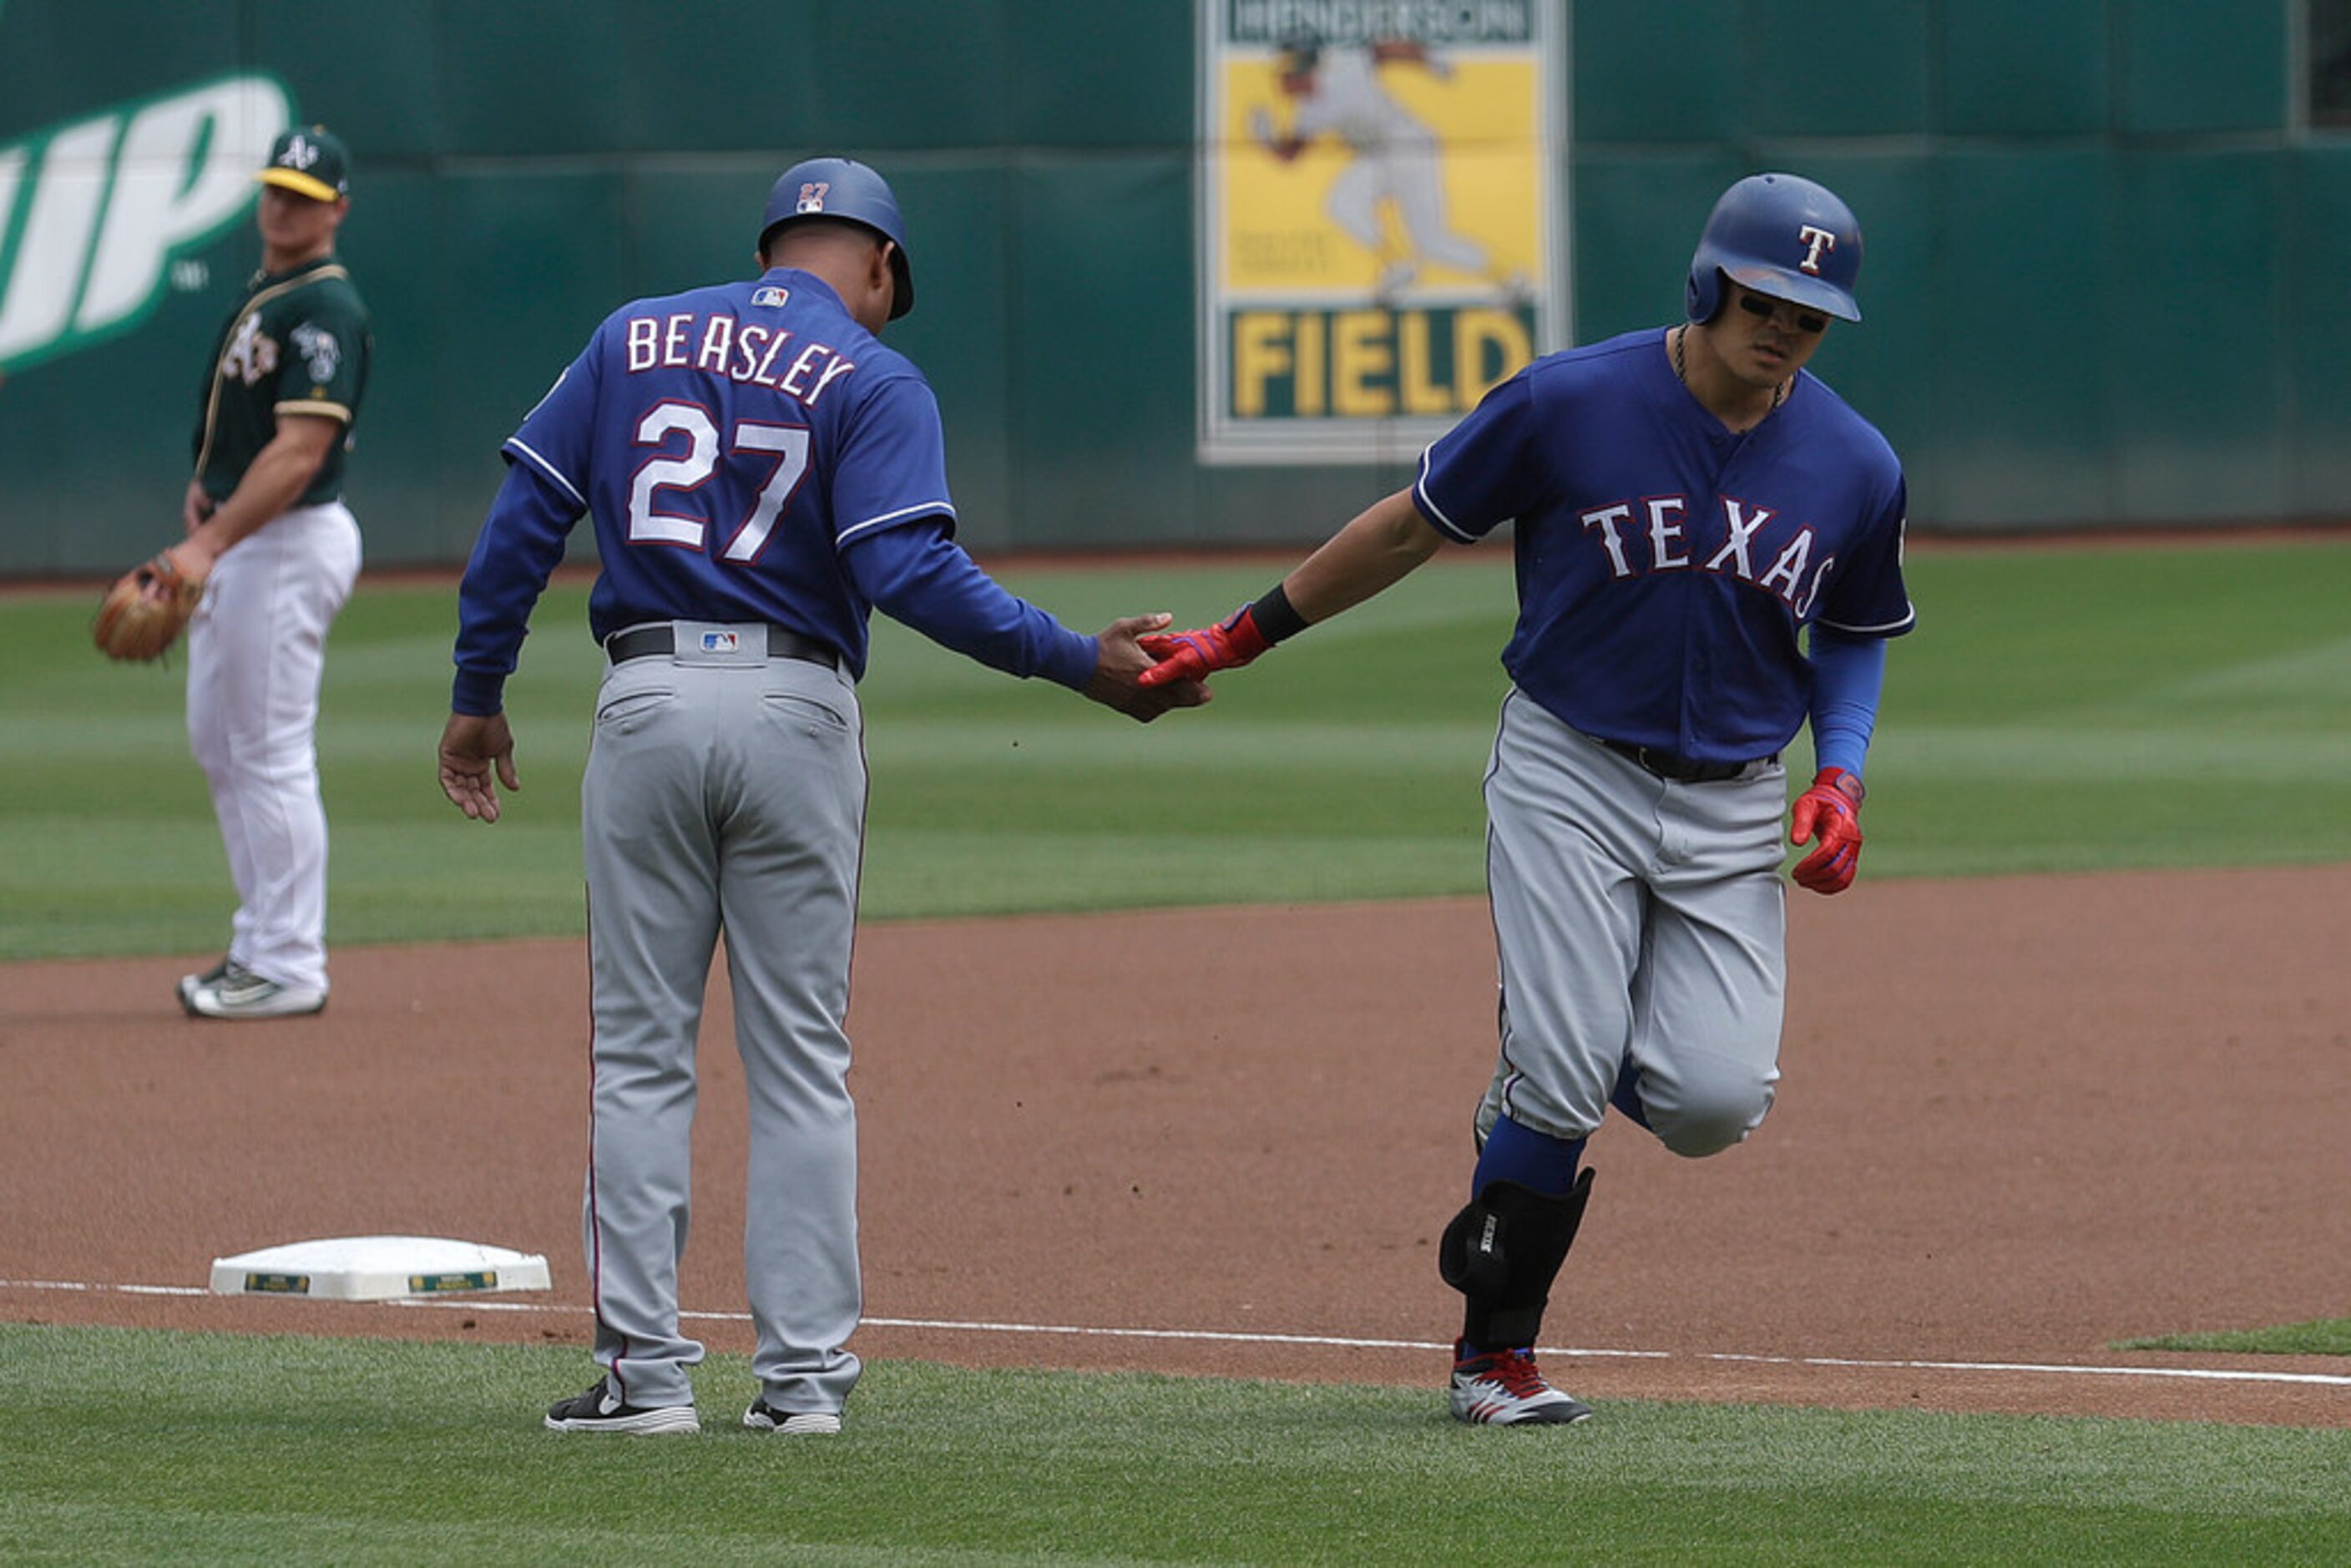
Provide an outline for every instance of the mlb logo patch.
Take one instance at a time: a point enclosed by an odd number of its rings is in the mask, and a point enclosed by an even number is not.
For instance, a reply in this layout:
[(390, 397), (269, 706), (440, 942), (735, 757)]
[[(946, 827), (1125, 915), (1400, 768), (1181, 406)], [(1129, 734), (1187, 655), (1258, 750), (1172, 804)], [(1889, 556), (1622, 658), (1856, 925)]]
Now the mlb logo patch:
[(725, 631), (706, 631), (700, 634), (700, 649), (706, 653), (730, 653), (738, 650), (739, 639), (736, 632)]
[(782, 308), (789, 300), (789, 290), (772, 286), (764, 286), (755, 290), (751, 301), (756, 307)]

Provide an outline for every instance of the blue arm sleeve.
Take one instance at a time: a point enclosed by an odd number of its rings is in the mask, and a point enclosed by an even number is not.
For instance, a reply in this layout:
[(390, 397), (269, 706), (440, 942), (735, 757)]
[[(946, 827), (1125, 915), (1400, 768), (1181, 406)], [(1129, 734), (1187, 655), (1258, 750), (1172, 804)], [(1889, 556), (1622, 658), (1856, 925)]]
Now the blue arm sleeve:
[(1014, 595), (988, 578), (950, 538), (945, 518), (935, 516), (857, 536), (844, 549), (843, 561), (856, 585), (875, 607), (945, 646), (1020, 678), (1040, 674), (1073, 690), (1083, 689), (1093, 674), (1100, 655), (1096, 638), (1070, 632), (1050, 615)]
[(501, 712), (503, 685), (516, 666), (532, 608), (563, 554), (568, 535), (583, 512), (576, 497), (533, 464), (510, 460), (507, 475), (493, 504), (462, 580), (459, 594), (460, 625), (455, 645), (452, 707), (457, 713), (486, 716)]
[(1813, 669), (1811, 722), (1817, 761), (1821, 767), (1836, 767), (1860, 778), (1874, 727), (1882, 691), (1887, 647), (1883, 638), (1851, 636), (1814, 624), (1810, 632), (1810, 653)]

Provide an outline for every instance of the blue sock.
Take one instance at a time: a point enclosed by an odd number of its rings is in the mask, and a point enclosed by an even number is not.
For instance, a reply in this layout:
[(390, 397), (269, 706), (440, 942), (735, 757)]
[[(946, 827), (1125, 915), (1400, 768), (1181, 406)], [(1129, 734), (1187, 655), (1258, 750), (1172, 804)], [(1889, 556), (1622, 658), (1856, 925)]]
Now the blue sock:
[(1562, 1197), (1572, 1188), (1586, 1139), (1559, 1139), (1523, 1126), (1507, 1116), (1499, 1117), (1488, 1135), (1473, 1174), (1472, 1198), (1493, 1180), (1510, 1180), (1546, 1197)]

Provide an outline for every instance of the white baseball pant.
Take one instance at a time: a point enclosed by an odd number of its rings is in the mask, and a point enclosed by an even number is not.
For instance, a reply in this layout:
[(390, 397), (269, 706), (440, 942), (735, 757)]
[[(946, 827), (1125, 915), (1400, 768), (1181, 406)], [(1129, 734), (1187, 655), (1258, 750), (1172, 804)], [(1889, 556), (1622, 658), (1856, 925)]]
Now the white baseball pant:
[(360, 528), (350, 511), (339, 501), (287, 510), (237, 543), (214, 566), (189, 630), (186, 718), (192, 750), (208, 782), (238, 901), (227, 956), (256, 975), (291, 988), (328, 988), (325, 933), (328, 833), (319, 779), (315, 738), (326, 635), (353, 588), (362, 558)]

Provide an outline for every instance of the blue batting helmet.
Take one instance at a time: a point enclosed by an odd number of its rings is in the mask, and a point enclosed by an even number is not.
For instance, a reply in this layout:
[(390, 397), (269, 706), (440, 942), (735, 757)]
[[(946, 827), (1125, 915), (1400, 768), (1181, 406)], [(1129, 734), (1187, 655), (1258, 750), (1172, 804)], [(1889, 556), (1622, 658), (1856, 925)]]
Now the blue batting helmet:
[(890, 258), (895, 282), (890, 320), (904, 317), (913, 308), (914, 293), (903, 222), (893, 193), (883, 177), (871, 167), (845, 158), (827, 157), (807, 160), (789, 168), (775, 183), (766, 207), (758, 246), (763, 254), (777, 230), (798, 219), (821, 217), (850, 221), (872, 230), (894, 243)]
[(1700, 323), (1710, 319), (1723, 305), (1722, 275), (1754, 291), (1814, 308), (1852, 322), (1862, 319), (1853, 293), (1862, 258), (1862, 235), (1853, 214), (1842, 200), (1817, 183), (1782, 172), (1745, 177), (1728, 189), (1714, 206), (1692, 257), (1687, 289), (1688, 319)]

